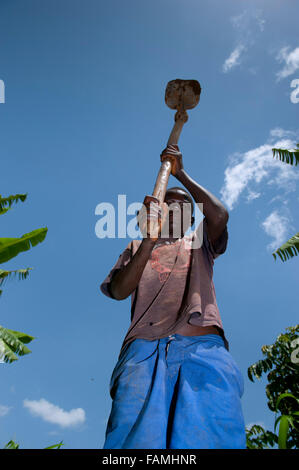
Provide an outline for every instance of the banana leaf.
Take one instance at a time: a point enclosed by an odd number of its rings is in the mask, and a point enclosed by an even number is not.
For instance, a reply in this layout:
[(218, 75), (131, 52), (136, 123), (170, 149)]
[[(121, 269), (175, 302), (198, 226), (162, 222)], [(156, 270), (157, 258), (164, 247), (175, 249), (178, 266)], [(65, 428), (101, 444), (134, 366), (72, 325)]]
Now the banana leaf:
[(18, 356), (22, 356), (31, 353), (31, 350), (25, 345), (35, 339), (34, 337), (24, 333), (18, 331), (7, 329), (0, 325), (0, 360), (9, 363), (18, 360)]
[(20, 253), (26, 251), (40, 243), (45, 239), (47, 232), (48, 228), (40, 228), (29, 233), (25, 234), (20, 238), (0, 238), (0, 263), (6, 262)]

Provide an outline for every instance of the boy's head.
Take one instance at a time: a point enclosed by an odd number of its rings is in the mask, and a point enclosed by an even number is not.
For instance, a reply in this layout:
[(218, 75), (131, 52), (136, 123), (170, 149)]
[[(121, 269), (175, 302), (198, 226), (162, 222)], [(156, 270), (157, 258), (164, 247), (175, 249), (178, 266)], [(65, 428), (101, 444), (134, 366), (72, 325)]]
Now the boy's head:
[[(169, 206), (169, 236), (177, 236), (181, 238), (184, 234), (193, 224), (195, 219), (193, 215), (194, 211), (194, 205), (193, 200), (191, 196), (188, 191), (183, 188), (179, 187), (172, 187), (167, 189), (164, 200)], [(177, 220), (175, 219), (177, 214)], [(163, 238), (163, 232), (162, 235)]]
[(166, 190), (165, 198), (165, 202), (166, 202), (172, 199), (176, 199), (181, 200), (184, 202), (189, 202), (191, 205), (191, 215), (193, 215), (194, 209), (194, 203), (192, 198), (188, 191), (181, 187), (171, 187)]

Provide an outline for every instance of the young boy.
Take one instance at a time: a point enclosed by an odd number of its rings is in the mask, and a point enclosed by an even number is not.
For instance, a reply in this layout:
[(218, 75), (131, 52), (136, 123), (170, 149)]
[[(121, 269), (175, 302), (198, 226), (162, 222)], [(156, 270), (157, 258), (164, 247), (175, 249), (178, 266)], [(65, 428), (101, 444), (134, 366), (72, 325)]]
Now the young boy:
[[(156, 229), (155, 236), (151, 232), (141, 240), (131, 240), (100, 287), (104, 294), (117, 300), (122, 300), (131, 295), (131, 323), (123, 342), (119, 356), (111, 377), (110, 390), (112, 405), (106, 431), (104, 449), (191, 449), (246, 448), (246, 435), (241, 403), (244, 388), (243, 375), (229, 352), (216, 300), (213, 278), (214, 260), (226, 251), (228, 237), (227, 226), (228, 212), (217, 198), (193, 180), (183, 168), (182, 156), (177, 145), (168, 145), (161, 155), (161, 161), (171, 158), (171, 172), (185, 188), (173, 187), (166, 191), (164, 204), (149, 205), (144, 201), (147, 217)], [(196, 203), (203, 203), (203, 221), (189, 236), (184, 234), (194, 222), (192, 196)], [(185, 203), (191, 204), (192, 214), (191, 221), (182, 215)], [(166, 222), (169, 228), (169, 235), (162, 237)], [(175, 215), (177, 210), (181, 217), (178, 223)]]

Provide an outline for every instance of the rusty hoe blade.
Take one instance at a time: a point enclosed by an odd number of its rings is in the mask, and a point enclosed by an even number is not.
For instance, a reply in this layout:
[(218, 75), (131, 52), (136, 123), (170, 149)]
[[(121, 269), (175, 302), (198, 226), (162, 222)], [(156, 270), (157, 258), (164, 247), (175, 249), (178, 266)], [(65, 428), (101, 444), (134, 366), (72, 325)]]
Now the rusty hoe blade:
[(196, 80), (188, 80), (176, 79), (168, 82), (165, 93), (165, 101), (168, 106), (172, 109), (178, 110), (182, 108), (185, 110), (194, 108), (198, 103), (200, 98), (201, 88), (199, 82)]

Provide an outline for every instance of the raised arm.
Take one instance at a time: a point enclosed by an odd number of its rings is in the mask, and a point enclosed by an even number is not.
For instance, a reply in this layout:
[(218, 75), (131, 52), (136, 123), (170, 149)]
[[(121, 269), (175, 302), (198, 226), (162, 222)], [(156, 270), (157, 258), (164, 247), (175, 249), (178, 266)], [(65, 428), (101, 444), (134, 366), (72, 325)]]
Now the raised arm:
[(212, 243), (215, 243), (222, 233), (228, 221), (229, 217), (228, 212), (221, 202), (211, 193), (190, 177), (183, 167), (182, 156), (177, 145), (176, 146), (172, 145), (167, 147), (161, 154), (161, 161), (162, 159), (170, 156), (172, 160), (172, 167), (171, 172), (191, 194), (196, 203), (203, 203), (203, 213), (206, 219), (210, 239)]

